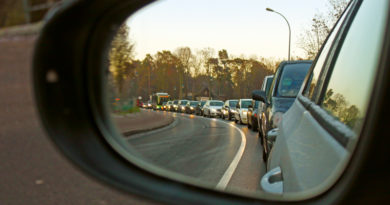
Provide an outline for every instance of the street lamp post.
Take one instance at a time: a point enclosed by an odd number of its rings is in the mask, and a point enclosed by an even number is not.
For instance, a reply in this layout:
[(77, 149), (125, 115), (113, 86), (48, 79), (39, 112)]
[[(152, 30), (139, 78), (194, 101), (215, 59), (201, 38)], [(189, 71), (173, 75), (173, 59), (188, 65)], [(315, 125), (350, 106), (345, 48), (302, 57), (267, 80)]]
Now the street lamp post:
[(291, 30), (290, 25), (288, 21), (282, 14), (278, 12), (273, 10), (274, 9), (268, 8), (266, 8), (266, 11), (273, 12), (278, 14), (283, 17), (283, 18), (287, 23), (289, 30), (289, 39), (288, 54), (288, 61), (290, 61), (290, 55), (291, 39)]

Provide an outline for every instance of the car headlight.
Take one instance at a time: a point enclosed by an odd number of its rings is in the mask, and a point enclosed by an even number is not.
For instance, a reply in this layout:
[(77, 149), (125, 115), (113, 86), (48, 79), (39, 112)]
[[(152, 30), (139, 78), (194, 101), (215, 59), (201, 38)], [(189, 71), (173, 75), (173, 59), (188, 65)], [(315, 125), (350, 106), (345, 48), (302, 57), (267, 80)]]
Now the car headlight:
[(283, 113), (281, 112), (277, 112), (273, 115), (272, 120), (273, 125), (272, 123), (272, 125), (274, 128), (279, 127), (279, 125), (282, 120)]
[(212, 112), (216, 112), (216, 109), (212, 108), (211, 111)]
[(192, 110), (195, 108), (191, 107), (189, 108)]

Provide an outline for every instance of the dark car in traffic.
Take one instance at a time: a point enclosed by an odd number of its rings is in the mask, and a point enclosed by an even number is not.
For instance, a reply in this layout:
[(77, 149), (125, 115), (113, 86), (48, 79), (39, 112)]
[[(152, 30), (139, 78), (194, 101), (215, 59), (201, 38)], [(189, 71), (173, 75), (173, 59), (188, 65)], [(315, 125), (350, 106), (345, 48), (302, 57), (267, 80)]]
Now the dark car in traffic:
[[(267, 162), (267, 172), (261, 181), (261, 186), (265, 191), (273, 193), (300, 192), (311, 188), (323, 186), (325, 181), (331, 179), (331, 184), (341, 180), (340, 176), (353, 169), (339, 172), (352, 162), (346, 162), (351, 156), (361, 150), (355, 148), (364, 148), (360, 145), (366, 140), (370, 143), (376, 140), (369, 141), (376, 129), (366, 130), (372, 124), (381, 123), (381, 121), (373, 121), (375, 98), (382, 95), (378, 92), (382, 70), (388, 70), (389, 67), (381, 63), (389, 61), (388, 50), (383, 48), (384, 44), (388, 45), (388, 33), (386, 38), (382, 32), (388, 32), (388, 24), (386, 18), (389, 14), (387, 1), (366, 1), (351, 3), (338, 22), (324, 44), (310, 70), (298, 95), (290, 109), (285, 113), (276, 133), (277, 137)], [(373, 157), (366, 159), (371, 164), (377, 156), (382, 162), (381, 152), (375, 151)], [(284, 176), (276, 181), (269, 179), (276, 178), (277, 173), (281, 173)], [(360, 155), (354, 155), (352, 160), (363, 161)], [(283, 184), (281, 188), (275, 189), (274, 183)], [(373, 150), (380, 149), (381, 145), (377, 145)], [(384, 128), (389, 126), (388, 119)], [(371, 175), (378, 175), (377, 170)], [(356, 181), (364, 179), (356, 177)], [(378, 170), (377, 166), (370, 169)], [(375, 180), (381, 180), (382, 176)], [(350, 26), (345, 28), (345, 24)], [(384, 147), (389, 147), (385, 143)]]
[(271, 85), (269, 93), (261, 90), (257, 90), (253, 92), (253, 99), (256, 100), (262, 101), (265, 105), (261, 113), (257, 113), (262, 115), (261, 122), (261, 128), (260, 133), (262, 137), (263, 143), (263, 159), (266, 160), (269, 152), (272, 147), (272, 145), (274, 138), (267, 139), (267, 133), (274, 128), (277, 128), (279, 124), (282, 119), (282, 115), (290, 108), (294, 101), (300, 89), (304, 79), (313, 61), (282, 61), (279, 65), (275, 73), (274, 78)]
[(195, 115), (198, 115), (203, 116), (203, 106), (205, 105), (206, 101), (198, 101), (198, 103), (195, 109)]
[[(259, 101), (259, 103), (257, 109), (257, 115), (256, 119), (257, 123), (257, 129), (259, 133), (260, 141), (262, 144), (263, 142), (262, 135), (261, 131), (262, 131), (261, 123), (263, 110), (266, 108), (266, 104), (263, 102)], [(266, 96), (267, 96), (270, 90), (271, 85), (274, 77), (274, 75), (269, 75), (264, 78), (261, 88), (262, 91), (264, 91)]]
[(189, 114), (193, 114), (194, 113), (197, 106), (199, 102), (197, 101), (188, 101), (185, 108), (185, 113)]
[(231, 111), (236, 107), (238, 100), (234, 99), (235, 100), (226, 100), (222, 108), (221, 118), (223, 119), (232, 120), (234, 117), (234, 113)]
[(258, 115), (258, 108), (260, 101), (252, 100), (252, 104), (248, 107), (247, 117), (247, 121), (248, 121), (247, 127), (252, 129), (253, 131), (257, 131), (258, 125), (257, 119)]

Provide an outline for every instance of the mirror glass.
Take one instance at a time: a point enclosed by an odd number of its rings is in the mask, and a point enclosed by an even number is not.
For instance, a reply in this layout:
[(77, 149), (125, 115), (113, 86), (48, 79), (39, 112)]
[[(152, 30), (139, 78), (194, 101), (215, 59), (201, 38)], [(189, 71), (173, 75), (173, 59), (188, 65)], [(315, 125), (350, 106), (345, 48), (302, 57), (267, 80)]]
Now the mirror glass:
[[(111, 44), (111, 48), (108, 54), (109, 62), (107, 81), (107, 103), (110, 108), (112, 120), (120, 133), (120, 140), (127, 149), (129, 160), (153, 173), (196, 185), (231, 192), (262, 196), (269, 194), (299, 194), (320, 187), (327, 187), (326, 183), (340, 172), (348, 158), (348, 149), (336, 147), (344, 154), (329, 154), (340, 162), (327, 167), (327, 174), (318, 173), (319, 181), (305, 187), (306, 182), (293, 175), (303, 169), (312, 167), (301, 162), (294, 164), (294, 156), (282, 151), (279, 157), (290, 159), (289, 163), (278, 169), (271, 165), (272, 147), (269, 143), (278, 139), (278, 125), (286, 110), (264, 115), (262, 113), (276, 108), (268, 107), (261, 102), (257, 102), (248, 116), (248, 106), (252, 104), (252, 91), (261, 90), (268, 93), (268, 89), (278, 82), (273, 77), (280, 63), (290, 57), (292, 61), (301, 60), (313, 60), (332, 27), (347, 5), (347, 0), (271, 0), (247, 0), (243, 1), (221, 0), (168, 0), (154, 3), (138, 11), (127, 19), (119, 29)], [(284, 87), (295, 86), (294, 95), (288, 97), (294, 101), (297, 92), (310, 66), (310, 62), (298, 72), (290, 71), (292, 77), (282, 82)], [(288, 191), (286, 183), (296, 183), (292, 186), (303, 186), (297, 191)], [(265, 128), (264, 121), (275, 123)], [(266, 141), (262, 133), (268, 133)], [(266, 157), (264, 149), (269, 150)], [(242, 106), (236, 108), (237, 102)], [(281, 146), (290, 142), (286, 140)], [(263, 180), (268, 180), (268, 186)]]

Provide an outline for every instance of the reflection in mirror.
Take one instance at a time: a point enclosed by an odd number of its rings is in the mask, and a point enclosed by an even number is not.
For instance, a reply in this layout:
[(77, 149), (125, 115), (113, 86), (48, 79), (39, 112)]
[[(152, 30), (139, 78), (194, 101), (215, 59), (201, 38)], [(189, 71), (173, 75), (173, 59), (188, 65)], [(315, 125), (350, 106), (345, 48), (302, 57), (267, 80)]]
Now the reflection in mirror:
[[(120, 132), (122, 141), (128, 148), (131, 155), (151, 172), (171, 178), (215, 189), (252, 194), (289, 194), (283, 190), (284, 183), (306, 183), (298, 181), (292, 182), (287, 178), (293, 174), (287, 171), (299, 172), (300, 167), (285, 168), (279, 167), (267, 169), (267, 158), (263, 156), (267, 140), (263, 133), (273, 133), (269, 136), (274, 142), (280, 129), (265, 124), (274, 116), (279, 120), (283, 118), (281, 110), (272, 114), (272, 103), (256, 102), (252, 112), (248, 112), (248, 105), (252, 103), (251, 99), (253, 90), (262, 90), (259, 99), (264, 98), (263, 93), (269, 93), (272, 79), (265, 83), (265, 77), (271, 78), (280, 63), (290, 55), (292, 60), (309, 60), (314, 58), (329, 32), (347, 4), (347, 0), (334, 1), (328, 0), (315, 1), (307, 0), (242, 1), (168, 0), (150, 5), (129, 17), (119, 29), (111, 44), (109, 55), (109, 73), (107, 79), (107, 96), (113, 121)], [(323, 105), (332, 112), (343, 113), (347, 108), (350, 114), (342, 117), (342, 122), (352, 126), (358, 122), (357, 118), (360, 114), (353, 105), (334, 108), (334, 102), (344, 99), (328, 90)], [(286, 90), (290, 95), (279, 97), (295, 98), (306, 75), (296, 72), (288, 83), (298, 86), (293, 90)], [(288, 38), (288, 27), (281, 14), (290, 22), (292, 36), (290, 43)], [(241, 108), (236, 102), (240, 99), (245, 99)], [(324, 182), (329, 176), (322, 176)], [(337, 170), (337, 166), (327, 168)], [(291, 42), (291, 53), (288, 48)]]

